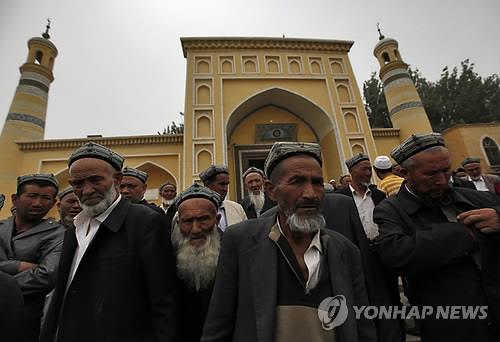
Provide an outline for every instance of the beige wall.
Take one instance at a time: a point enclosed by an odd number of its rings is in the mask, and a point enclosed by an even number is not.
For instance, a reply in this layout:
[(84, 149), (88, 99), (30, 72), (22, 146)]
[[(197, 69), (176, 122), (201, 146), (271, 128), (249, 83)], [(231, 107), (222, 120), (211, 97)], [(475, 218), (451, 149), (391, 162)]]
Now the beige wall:
[(483, 172), (491, 172), (490, 165), (483, 148), (482, 143), (484, 138), (488, 137), (492, 139), (498, 144), (500, 144), (500, 124), (491, 123), (493, 124), (468, 124), (458, 125), (446, 130), (442, 133), (447, 147), (450, 153), (453, 169), (460, 167), (463, 160), (468, 157), (475, 157), (480, 158), (483, 169)]

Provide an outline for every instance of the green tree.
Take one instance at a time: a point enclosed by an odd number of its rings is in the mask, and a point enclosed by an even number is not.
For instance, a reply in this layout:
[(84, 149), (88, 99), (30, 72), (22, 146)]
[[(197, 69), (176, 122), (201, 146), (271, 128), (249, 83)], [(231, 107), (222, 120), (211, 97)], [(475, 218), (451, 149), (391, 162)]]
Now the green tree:
[(377, 76), (375, 72), (373, 72), (369, 80), (365, 81), (363, 85), (363, 91), (365, 102), (365, 107), (371, 127), (384, 128), (388, 128), (392, 127), (392, 122), (391, 122), (384, 93), (383, 91), (383, 87)]
[(158, 136), (159, 135), (178, 134), (183, 134), (184, 132), (184, 123), (177, 124), (173, 121), (172, 121), (170, 126), (167, 126), (167, 128), (164, 128), (163, 132), (157, 131)]
[[(474, 70), (474, 64), (467, 59), (462, 61), (459, 68), (455, 67), (450, 71), (448, 67), (443, 68), (440, 79), (434, 82), (427, 81), (417, 69), (408, 71), (417, 89), (434, 131), (439, 132), (454, 125), (462, 123), (482, 123), (500, 121), (500, 78), (494, 74), (483, 79)], [(382, 88), (373, 74), (370, 79), (364, 83), (363, 88), (368, 117), (378, 118), (369, 122), (373, 127), (390, 127), (380, 118), (387, 117), (387, 109), (383, 109), (377, 102), (384, 100)]]

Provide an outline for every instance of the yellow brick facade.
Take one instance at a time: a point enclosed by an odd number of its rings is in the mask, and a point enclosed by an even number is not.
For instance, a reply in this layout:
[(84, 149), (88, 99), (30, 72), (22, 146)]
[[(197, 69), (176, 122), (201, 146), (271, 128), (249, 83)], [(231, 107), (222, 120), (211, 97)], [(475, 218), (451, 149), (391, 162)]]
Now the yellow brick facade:
[[(8, 197), (15, 191), (15, 180), (18, 175), (39, 172), (55, 173), (61, 184), (61, 189), (67, 186), (68, 175), (67, 160), (72, 151), (89, 140), (108, 146), (125, 157), (125, 166), (138, 168), (149, 173), (147, 200), (159, 203), (158, 190), (160, 184), (168, 179), (182, 189), (199, 179), (199, 172), (213, 163), (228, 165), (231, 175), (229, 198), (237, 200), (243, 196), (243, 185), (239, 175), (250, 165), (261, 166), (273, 141), (292, 140), (315, 142), (321, 144), (324, 160), (323, 172), (325, 179), (337, 178), (348, 171), (343, 161), (360, 152), (367, 153), (372, 159), (381, 154), (389, 155), (391, 150), (410, 134), (430, 131), (424, 108), (400, 105), (420, 101), (413, 85), (408, 84), (407, 79), (386, 86), (386, 96), (390, 110), (399, 106), (398, 112), (393, 114), (394, 129), (371, 129), (367, 117), (348, 54), (353, 42), (335, 40), (263, 38), (181, 38), (182, 48), (187, 62), (184, 119), (184, 134), (112, 137), (90, 137), (86, 139), (69, 139), (43, 140), (44, 126), (31, 116), (45, 121), (47, 97), (35, 89), (20, 85), (16, 91), (10, 111), (24, 113), (29, 116), (10, 116), (15, 120), (7, 120), (2, 134), (0, 147), (3, 159), (0, 168), (0, 191)], [(488, 125), (475, 128), (466, 126), (445, 132), (455, 167), (466, 153), (482, 157), (477, 142), (487, 133), (499, 142), (499, 126)], [(21, 68), (21, 79), (34, 79), (48, 86), (53, 78), (51, 73), (57, 49), (40, 38), (33, 38), (28, 55), (28, 66)], [(381, 76), (383, 80), (391, 70), (383, 60), (382, 53), (375, 54), (381, 63)], [(33, 62), (41, 45), (47, 50), (41, 66)], [(10, 204), (8, 199), (0, 217), (8, 217)], [(400, 69), (404, 63), (400, 59), (394, 70)], [(48, 215), (58, 217), (55, 208)]]

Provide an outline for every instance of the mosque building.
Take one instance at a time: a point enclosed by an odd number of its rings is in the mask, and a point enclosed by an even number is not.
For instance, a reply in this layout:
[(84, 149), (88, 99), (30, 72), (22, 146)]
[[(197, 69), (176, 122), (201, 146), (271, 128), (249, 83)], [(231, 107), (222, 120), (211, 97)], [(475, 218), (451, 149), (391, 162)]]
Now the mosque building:
[[(316, 142), (321, 145), (324, 159), (323, 171), (325, 179), (337, 178), (348, 171), (343, 161), (359, 153), (367, 153), (373, 161), (377, 155), (389, 155), (390, 151), (413, 133), (431, 132), (431, 125), (415, 87), (411, 79), (396, 40), (381, 36), (374, 49), (374, 54), (380, 65), (380, 74), (394, 129), (370, 128), (360, 91), (349, 58), (352, 41), (290, 38), (210, 37), (181, 38), (182, 51), (187, 63), (184, 120), (184, 134), (174, 134), (109, 137), (96, 136), (74, 139), (44, 139), (44, 134), (49, 88), (54, 79), (53, 68), (59, 51), (51, 41), (47, 30), (43, 35), (29, 39), (27, 60), (20, 68), (21, 76), (0, 137), (0, 191), (8, 196), (15, 192), (17, 176), (29, 173), (52, 173), (56, 175), (62, 188), (68, 185), (67, 160), (72, 151), (86, 142), (91, 141), (108, 146), (125, 157), (125, 165), (146, 171), (149, 175), (147, 200), (159, 203), (158, 190), (160, 184), (169, 180), (182, 190), (199, 179), (198, 174), (211, 164), (227, 164), (231, 173), (230, 197), (236, 201), (243, 196), (242, 172), (250, 166), (262, 167), (271, 145), (277, 141), (293, 141)], [(483, 124), (472, 127), (465, 125), (444, 131), (455, 169), (466, 156), (479, 156), (486, 167), (490, 166), (487, 151), (499, 147), (500, 133), (499, 124)], [(11, 213), (4, 209), (0, 214), (5, 217)]]

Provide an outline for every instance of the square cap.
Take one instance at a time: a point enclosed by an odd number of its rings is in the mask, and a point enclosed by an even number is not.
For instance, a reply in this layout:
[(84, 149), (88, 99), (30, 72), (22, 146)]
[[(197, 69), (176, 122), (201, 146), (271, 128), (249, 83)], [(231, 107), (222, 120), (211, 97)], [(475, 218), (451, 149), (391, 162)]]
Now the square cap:
[(124, 159), (123, 157), (110, 149), (102, 145), (92, 142), (88, 142), (73, 152), (69, 158), (68, 162), (68, 166), (70, 166), (77, 160), (84, 158), (94, 158), (103, 160), (107, 162), (113, 166), (117, 171), (121, 171), (123, 165)]

